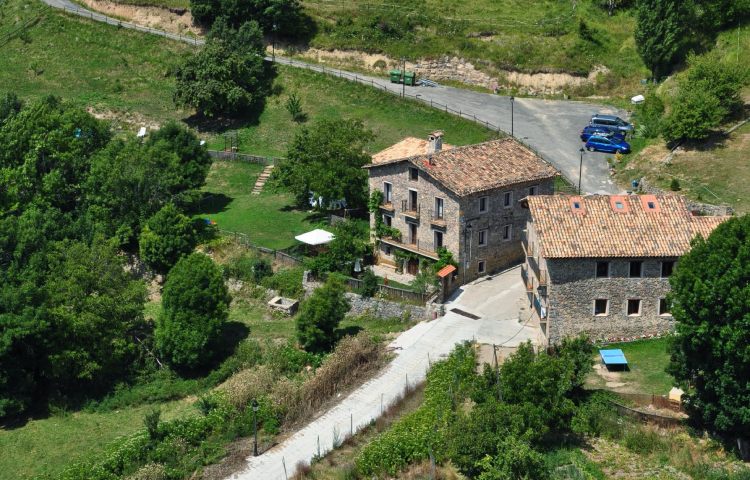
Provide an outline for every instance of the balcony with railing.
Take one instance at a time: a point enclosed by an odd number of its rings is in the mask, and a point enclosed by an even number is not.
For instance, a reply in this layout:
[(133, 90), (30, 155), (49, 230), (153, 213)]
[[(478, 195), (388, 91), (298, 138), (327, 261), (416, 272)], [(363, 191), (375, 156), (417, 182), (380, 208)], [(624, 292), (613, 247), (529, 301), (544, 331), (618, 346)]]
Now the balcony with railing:
[(445, 218), (444, 211), (438, 211), (430, 209), (428, 212), (430, 223), (436, 226), (441, 227), (446, 227), (447, 223)]
[(404, 216), (416, 219), (420, 218), (421, 210), (421, 205), (418, 204), (409, 200), (402, 200), (401, 209)]
[(384, 199), (380, 206), (381, 209), (390, 212), (394, 212), (395, 208), (392, 202), (386, 201)]
[(391, 237), (383, 237), (380, 241), (388, 245), (426, 257), (435, 260), (439, 260), (439, 257), (437, 253), (437, 248), (434, 242), (421, 242), (418, 238), (413, 240), (407, 239), (404, 241), (398, 240)]

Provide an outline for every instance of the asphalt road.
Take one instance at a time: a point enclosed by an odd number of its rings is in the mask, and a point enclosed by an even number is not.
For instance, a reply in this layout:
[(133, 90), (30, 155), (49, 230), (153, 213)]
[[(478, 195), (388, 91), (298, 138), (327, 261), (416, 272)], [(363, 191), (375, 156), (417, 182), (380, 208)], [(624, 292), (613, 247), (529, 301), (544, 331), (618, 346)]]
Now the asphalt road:
[[(482, 280), (462, 287), (460, 295), (446, 306), (446, 315), (430, 322), (421, 322), (403, 333), (391, 344), (397, 357), (379, 375), (362, 385), (332, 408), (280, 443), (258, 457), (248, 457), (245, 469), (230, 476), (230, 480), (282, 480), (293, 477), (299, 462), (308, 463), (319, 451), (322, 455), (331, 450), (334, 443), (365, 427), (402, 394), (407, 383), (414, 385), (423, 381), (430, 363), (443, 358), (451, 352), (457, 343), (474, 339), (479, 343), (492, 344), (514, 347), (527, 340), (535, 340), (538, 335), (538, 328), (523, 325), (518, 322), (519, 307), (528, 301), (518, 266), (489, 280)], [(453, 307), (480, 317), (475, 319), (450, 311)]]
[[(582, 191), (588, 193), (617, 193), (621, 191), (610, 179), (605, 154), (585, 152), (583, 156), (582, 167), (580, 150), (582, 145), (578, 136), (580, 131), (594, 113), (614, 113), (624, 117), (624, 113), (610, 107), (582, 102), (525, 98), (517, 98), (512, 104), (508, 97), (444, 86), (433, 87), (405, 87), (406, 94), (426, 103), (439, 104), (441, 109), (445, 106), (467, 118), (483, 124), (488, 123), (508, 133), (512, 131), (516, 137), (534, 149), (557, 168), (572, 183), (577, 186), (580, 172)], [(173, 34), (122, 21), (82, 8), (68, 0), (41, 0), (48, 5), (93, 20), (162, 36), (195, 45), (203, 45), (203, 40)], [(383, 89), (395, 94), (401, 94), (403, 86), (389, 83), (385, 78), (362, 75), (280, 57), (268, 58), (279, 63), (329, 73)], [(446, 141), (450, 142), (450, 132), (446, 132)]]

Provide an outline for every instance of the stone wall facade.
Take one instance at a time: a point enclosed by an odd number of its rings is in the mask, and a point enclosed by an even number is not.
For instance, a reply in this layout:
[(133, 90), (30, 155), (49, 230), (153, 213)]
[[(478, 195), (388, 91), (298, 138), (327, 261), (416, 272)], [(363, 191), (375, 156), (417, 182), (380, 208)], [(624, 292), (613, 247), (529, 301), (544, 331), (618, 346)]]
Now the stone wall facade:
[[(531, 194), (546, 195), (554, 193), (554, 179), (547, 179), (542, 181), (526, 182), (461, 198), (460, 203), (464, 226), (462, 232), (459, 256), (455, 257), (459, 260), (462, 283), (467, 283), (485, 275), (492, 274), (522, 262), (524, 257), (522, 246), (523, 231), (529, 218), (529, 211), (522, 206), (520, 200)], [(479, 211), (481, 197), (487, 197), (485, 213)], [(480, 231), (485, 231), (485, 245), (479, 245)], [(480, 262), (484, 262), (484, 271), (480, 271)], [(509, 193), (511, 201), (507, 205), (506, 197)], [(506, 227), (510, 228), (506, 239)]]
[[(672, 331), (674, 327), (674, 318), (669, 314), (660, 314), (660, 300), (664, 299), (670, 290), (668, 278), (661, 278), (662, 262), (675, 262), (677, 258), (636, 258), (630, 259), (607, 258), (603, 259), (546, 259), (550, 282), (547, 291), (547, 337), (550, 344), (557, 343), (566, 337), (584, 333), (596, 340), (614, 340), (639, 338), (659, 335)], [(597, 261), (609, 261), (609, 278), (596, 278)], [(642, 277), (629, 278), (630, 261), (642, 261)], [(596, 299), (607, 299), (607, 313), (595, 315), (594, 304)], [(628, 300), (640, 300), (640, 313), (628, 316)]]
[[(401, 248), (432, 259), (436, 258), (436, 232), (442, 232), (443, 246), (451, 252), (459, 264), (458, 272), (459, 284), (467, 283), (475, 279), (504, 269), (523, 260), (521, 244), (522, 232), (528, 219), (528, 210), (522, 207), (519, 200), (531, 194), (554, 194), (554, 178), (521, 183), (460, 198), (422, 170), (417, 170), (417, 180), (412, 180), (410, 170), (414, 168), (408, 161), (369, 168), (369, 187), (371, 192), (375, 190), (385, 191), (384, 183), (390, 184), (392, 201), (381, 208), (377, 215), (390, 218), (391, 226), (401, 231), (402, 238), (400, 242), (381, 238), (376, 254), (379, 262), (396, 265), (395, 250)], [(404, 210), (403, 203), (409, 202), (409, 190), (417, 192), (419, 211), (418, 217)], [(436, 221), (434, 217), (436, 198), (442, 198), (444, 207), (443, 221)], [(416, 231), (416, 243), (411, 244), (410, 231), (413, 227)], [(484, 197), (485, 210), (480, 212), (480, 203)], [(371, 230), (375, 225), (375, 216), (371, 215)], [(480, 246), (480, 235), (485, 239)]]

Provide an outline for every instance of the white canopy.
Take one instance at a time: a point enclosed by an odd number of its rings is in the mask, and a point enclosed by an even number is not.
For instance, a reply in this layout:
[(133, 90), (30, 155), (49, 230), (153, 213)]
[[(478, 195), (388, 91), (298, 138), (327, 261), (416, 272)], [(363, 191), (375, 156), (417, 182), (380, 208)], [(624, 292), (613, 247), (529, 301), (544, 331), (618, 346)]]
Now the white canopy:
[(295, 239), (303, 243), (310, 245), (318, 245), (325, 244), (330, 242), (334, 239), (334, 235), (330, 232), (320, 229), (315, 229), (315, 230), (296, 236), (295, 235)]

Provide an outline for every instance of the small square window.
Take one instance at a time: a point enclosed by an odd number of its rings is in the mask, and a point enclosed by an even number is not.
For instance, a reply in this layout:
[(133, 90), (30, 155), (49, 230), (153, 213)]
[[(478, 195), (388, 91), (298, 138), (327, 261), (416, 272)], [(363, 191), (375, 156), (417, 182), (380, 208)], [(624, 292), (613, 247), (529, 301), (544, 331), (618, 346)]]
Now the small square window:
[(610, 275), (609, 271), (610, 263), (607, 261), (596, 261), (596, 278), (608, 278)]
[(503, 226), (503, 240), (507, 241), (512, 240), (512, 225), (508, 224)]
[(581, 206), (580, 202), (575, 201), (574, 203), (573, 201), (573, 208), (578, 209), (582, 208), (581, 207)]
[(615, 202), (615, 207), (620, 210), (624, 208), (624, 204), (622, 202), (618, 201)]
[(484, 273), (485, 271), (485, 261), (479, 261), (478, 264), (478, 273)]
[(503, 196), (503, 207), (508, 208), (512, 207), (512, 192), (505, 192)]
[(630, 278), (638, 278), (642, 277), (643, 269), (643, 261), (631, 261), (629, 264), (629, 274)]
[(419, 173), (417, 168), (410, 168), (410, 180), (415, 181), (417, 181), (419, 177)]
[(653, 210), (653, 209), (657, 208), (655, 206), (655, 202), (649, 201), (647, 204), (648, 208)]
[(488, 231), (487, 229), (483, 229), (478, 232), (478, 245), (481, 246), (486, 246), (487, 244), (488, 238)]
[(480, 197), (479, 200), (479, 212), (482, 213), (486, 212), (488, 208), (488, 197)]
[(529, 187), (528, 194), (530, 196), (536, 195), (537, 189), (536, 185), (531, 187)]
[(666, 316), (671, 316), (671, 307), (667, 299), (662, 297), (659, 301), (659, 315)]
[(608, 299), (595, 299), (594, 304), (594, 315), (599, 316), (606, 316), (608, 313)]
[(627, 316), (639, 316), (641, 313), (641, 299), (628, 299), (627, 304)]
[(674, 270), (675, 262), (673, 261), (663, 261), (661, 264), (661, 277), (664, 278), (671, 276)]

